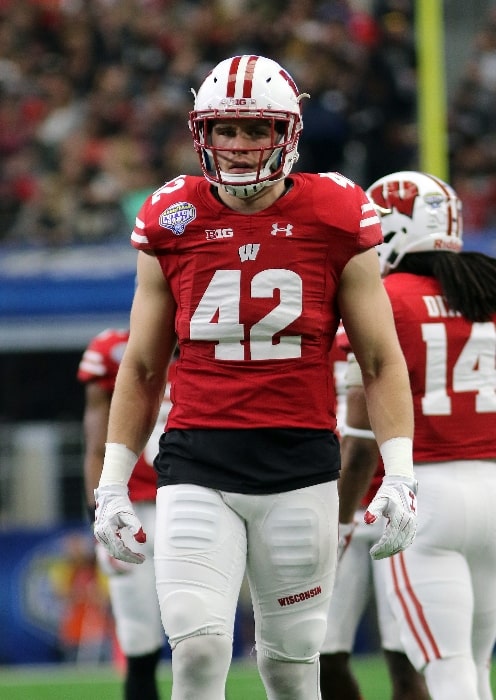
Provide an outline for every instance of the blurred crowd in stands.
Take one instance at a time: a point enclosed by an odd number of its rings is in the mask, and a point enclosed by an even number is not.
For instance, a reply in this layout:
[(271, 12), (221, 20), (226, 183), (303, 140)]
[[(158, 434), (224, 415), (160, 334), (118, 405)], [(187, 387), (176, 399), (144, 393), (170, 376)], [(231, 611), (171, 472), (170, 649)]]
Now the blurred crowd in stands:
[[(0, 242), (5, 246), (55, 247), (104, 241), (127, 240), (138, 207), (145, 196), (172, 177), (182, 173), (201, 174), (187, 126), (187, 115), (193, 104), (192, 87), (198, 87), (211, 66), (229, 56), (244, 53), (264, 54), (286, 65), (302, 90), (312, 95), (304, 104), (304, 132), (297, 169), (311, 171), (338, 170), (365, 187), (389, 171), (417, 168), (416, 85), (413, 0), (61, 0), (0, 0)], [(453, 184), (467, 200), (468, 226), (481, 229), (496, 223), (496, 10), (475, 39), (473, 55), (450, 109), (450, 134)]]
[(481, 27), (474, 37), (470, 58), (457, 82), (457, 88), (449, 107), (450, 160), (451, 181), (464, 203), (464, 225), (466, 230), (475, 232), (488, 229), (496, 230), (496, 2), (486, 16), (481, 18)]

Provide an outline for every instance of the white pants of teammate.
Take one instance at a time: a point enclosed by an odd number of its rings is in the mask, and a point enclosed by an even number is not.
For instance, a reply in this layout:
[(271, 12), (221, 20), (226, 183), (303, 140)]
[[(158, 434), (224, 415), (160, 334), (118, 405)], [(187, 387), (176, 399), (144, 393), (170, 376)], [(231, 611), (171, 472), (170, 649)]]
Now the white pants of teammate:
[(150, 502), (135, 502), (133, 506), (147, 536), (147, 541), (143, 548), (146, 559), (141, 565), (130, 564), (123, 574), (109, 576), (109, 593), (116, 626), (116, 634), (123, 653), (127, 656), (140, 656), (155, 651), (163, 645), (165, 640), (156, 590), (155, 575), (153, 558), (155, 523), (155, 504)]
[(458, 461), (446, 463), (416, 465), (415, 470), (419, 485), (418, 508), (418, 528), (415, 541), (407, 550), (387, 560), (386, 585), (400, 628), (402, 643), (413, 665), (424, 672), (432, 700), (492, 700), (489, 679), (489, 668), (496, 635), (496, 461)]
[(382, 648), (393, 651), (403, 651), (399, 637), (399, 629), (386, 593), (384, 575), (385, 560), (373, 561), (368, 550), (381, 538), (386, 521), (382, 518), (369, 526), (363, 521), (364, 511), (358, 511), (355, 516), (357, 524), (350, 542), (338, 565), (335, 583), (330, 604), (326, 637), (321, 649), (322, 654), (333, 654), (339, 652), (352, 652), (359, 623), (372, 594), (375, 595), (378, 622)]

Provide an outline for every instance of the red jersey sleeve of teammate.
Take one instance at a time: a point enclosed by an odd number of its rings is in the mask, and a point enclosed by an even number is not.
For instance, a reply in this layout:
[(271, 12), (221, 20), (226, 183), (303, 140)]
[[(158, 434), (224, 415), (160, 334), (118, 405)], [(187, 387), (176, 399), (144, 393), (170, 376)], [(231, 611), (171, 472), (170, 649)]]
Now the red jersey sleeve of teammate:
[(109, 393), (113, 392), (117, 373), (129, 336), (129, 330), (107, 329), (98, 334), (88, 345), (80, 361), (77, 373), (77, 379), (82, 383), (96, 382)]
[[(99, 334), (90, 342), (81, 359), (77, 373), (77, 379), (84, 384), (95, 382), (111, 395), (114, 389), (117, 373), (129, 336), (129, 330), (107, 329)], [(155, 500), (157, 476), (154, 470), (141, 455), (138, 460), (128, 484), (130, 501)]]

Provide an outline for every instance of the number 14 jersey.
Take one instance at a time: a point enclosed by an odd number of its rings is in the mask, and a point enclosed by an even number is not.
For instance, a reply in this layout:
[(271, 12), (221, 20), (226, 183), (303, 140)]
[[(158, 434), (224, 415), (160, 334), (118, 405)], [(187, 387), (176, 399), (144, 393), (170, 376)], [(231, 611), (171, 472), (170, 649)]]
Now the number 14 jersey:
[(398, 335), (409, 370), (414, 404), (415, 424), (413, 447), (414, 463), (496, 458), (496, 443), (494, 436), (496, 429), (496, 313), (488, 323), (473, 323), (448, 308), (439, 284), (434, 278), (405, 273), (388, 274), (384, 282), (391, 301)]

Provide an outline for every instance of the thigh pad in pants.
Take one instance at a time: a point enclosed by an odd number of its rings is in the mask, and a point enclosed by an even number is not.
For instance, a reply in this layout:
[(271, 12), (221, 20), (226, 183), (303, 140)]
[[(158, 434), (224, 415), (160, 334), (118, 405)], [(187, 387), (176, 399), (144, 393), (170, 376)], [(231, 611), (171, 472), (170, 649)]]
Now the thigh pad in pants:
[(155, 543), (155, 564), (158, 594), (163, 624), (172, 649), (182, 639), (202, 634), (222, 634), (232, 637), (237, 601), (246, 563), (246, 536), (244, 522), (225, 502), (218, 491), (194, 485), (183, 484), (160, 487), (157, 494), (157, 521)]
[(254, 607), (257, 652), (275, 659), (291, 661), (312, 661), (317, 657), (326, 632), (328, 607), (334, 578), (337, 548), (337, 529), (338, 507), (336, 481), (283, 493), (252, 497), (227, 495), (229, 502), (246, 518), (248, 533), (248, 575)]

